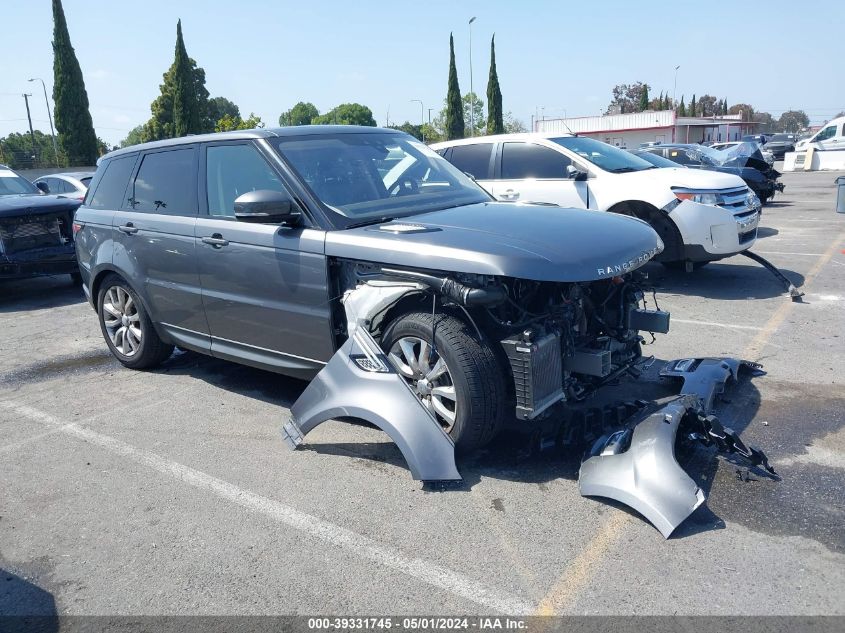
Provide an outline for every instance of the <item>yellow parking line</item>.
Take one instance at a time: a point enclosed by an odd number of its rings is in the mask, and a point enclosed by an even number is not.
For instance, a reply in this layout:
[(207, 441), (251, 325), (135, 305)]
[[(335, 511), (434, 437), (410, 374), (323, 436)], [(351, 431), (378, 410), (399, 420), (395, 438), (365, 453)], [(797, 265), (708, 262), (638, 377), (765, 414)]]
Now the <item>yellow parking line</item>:
[(536, 615), (555, 615), (564, 610), (592, 579), (598, 565), (610, 549), (615, 545), (622, 533), (623, 529), (629, 520), (629, 515), (615, 509), (611, 517), (591, 540), (583, 551), (572, 561), (552, 588), (540, 602), (536, 611)]
[[(790, 301), (784, 301), (761, 330), (744, 350), (742, 357), (749, 360), (758, 359), (769, 340), (778, 329), (796, 304)], [(845, 240), (845, 232), (841, 232), (815, 263), (805, 277), (802, 288), (806, 289), (822, 269), (832, 258), (840, 246)]]

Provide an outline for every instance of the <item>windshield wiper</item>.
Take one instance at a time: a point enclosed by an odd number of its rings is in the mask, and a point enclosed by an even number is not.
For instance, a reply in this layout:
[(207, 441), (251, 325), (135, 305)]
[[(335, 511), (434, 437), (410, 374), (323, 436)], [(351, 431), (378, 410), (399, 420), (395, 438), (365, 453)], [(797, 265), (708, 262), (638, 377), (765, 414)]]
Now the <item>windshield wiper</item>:
[(641, 171), (638, 169), (633, 167), (627, 166), (623, 166), (625, 167), (620, 167), (610, 170), (613, 173), (625, 173), (637, 171)]
[(347, 225), (345, 228), (348, 229), (356, 228), (375, 224), (379, 224), (389, 222), (395, 219), (394, 217), (386, 216), (376, 218), (372, 218), (358, 222)]

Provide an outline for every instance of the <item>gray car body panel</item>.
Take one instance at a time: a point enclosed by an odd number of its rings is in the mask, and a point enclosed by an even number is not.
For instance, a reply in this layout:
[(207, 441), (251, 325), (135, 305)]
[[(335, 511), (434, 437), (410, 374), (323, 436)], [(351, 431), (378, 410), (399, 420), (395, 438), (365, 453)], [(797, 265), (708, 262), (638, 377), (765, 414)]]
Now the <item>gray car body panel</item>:
[(725, 385), (730, 381), (737, 381), (740, 368), (746, 367), (759, 372), (762, 367), (758, 364), (733, 358), (689, 358), (670, 361), (660, 372), (660, 377), (683, 378), (683, 384), (680, 394), (690, 394), (698, 396), (704, 413), (712, 413), (715, 408), (715, 400), (717, 396), (724, 392)]
[[(403, 455), (414, 479), (426, 481), (461, 480), (455, 463), (454, 444), (430, 412), (425, 408), (396, 371), (365, 327), (357, 327), (353, 334), (312, 381), (291, 408), (291, 420), (283, 426), (283, 437), (289, 446), (294, 449), (302, 442), (305, 435), (321, 423), (332, 418), (349, 417), (359, 418), (371, 423), (389, 435)], [(353, 359), (357, 354), (372, 360), (373, 365), (381, 368), (377, 371), (366, 371)]]
[[(427, 269), (500, 276), (540, 281), (565, 282), (590, 281), (627, 273), (643, 265), (664, 248), (661, 240), (647, 223), (629, 217), (586, 210), (566, 209), (552, 206), (489, 202), (458, 207), (401, 218), (392, 223), (328, 232), (326, 239), (326, 254), (330, 256)], [(418, 225), (427, 229), (416, 232), (399, 232), (390, 230), (391, 224)]]
[(625, 451), (612, 454), (600, 454), (605, 445), (594, 447), (593, 455), (582, 463), (579, 474), (579, 490), (582, 495), (611, 498), (630, 506), (646, 518), (667, 538), (705, 499), (704, 493), (677, 463), (674, 452), (674, 445), (679, 425), (688, 409), (698, 406), (696, 395), (683, 395), (673, 400), (648, 415), (633, 428), (630, 445)]

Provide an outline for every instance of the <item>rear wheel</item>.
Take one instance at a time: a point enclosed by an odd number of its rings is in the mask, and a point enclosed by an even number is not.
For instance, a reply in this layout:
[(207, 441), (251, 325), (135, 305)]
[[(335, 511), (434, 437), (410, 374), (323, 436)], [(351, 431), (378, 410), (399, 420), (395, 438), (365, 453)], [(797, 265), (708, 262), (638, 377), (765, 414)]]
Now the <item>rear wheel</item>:
[(144, 369), (156, 366), (168, 358), (173, 352), (173, 346), (165, 343), (159, 338), (138, 296), (120, 276), (113, 275), (104, 280), (98, 294), (97, 309), (102, 333), (111, 352), (124, 366), (135, 369)]
[(505, 383), (504, 374), (493, 352), (464, 321), (449, 315), (424, 313), (410, 313), (399, 317), (388, 326), (382, 338), (382, 346), (395, 368), (413, 391), (453, 440), (457, 450), (467, 451), (479, 448), (491, 440), (500, 428), (504, 409)]

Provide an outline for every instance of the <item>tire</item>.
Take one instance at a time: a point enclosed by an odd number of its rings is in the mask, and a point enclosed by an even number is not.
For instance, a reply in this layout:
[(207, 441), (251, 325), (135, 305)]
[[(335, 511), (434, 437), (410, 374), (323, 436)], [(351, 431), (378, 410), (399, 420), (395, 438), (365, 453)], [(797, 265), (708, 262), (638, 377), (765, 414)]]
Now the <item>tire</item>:
[(101, 329), (105, 340), (112, 354), (125, 366), (132, 369), (147, 369), (159, 365), (172, 354), (174, 346), (163, 342), (159, 337), (137, 293), (118, 275), (111, 275), (102, 282), (97, 299), (97, 311)]
[[(506, 387), (504, 372), (492, 349), (478, 338), (474, 330), (462, 320), (447, 314), (436, 314), (434, 332), (435, 349), (423, 369), (433, 369), (441, 358), (446, 364), (446, 373), (429, 382), (420, 380), (426, 372), (414, 370), (405, 350), (412, 349), (410, 356), (419, 359), (423, 351), (422, 343), (431, 346), (433, 321), (431, 313), (413, 312), (396, 318), (385, 330), (381, 344), (394, 366), (447, 432), (460, 452), (472, 451), (486, 444), (495, 436), (502, 426), (502, 414), (506, 409), (505, 399)], [(453, 421), (443, 415), (443, 407), (447, 409), (453, 404)], [(437, 394), (447, 392), (451, 385), (455, 400)]]

